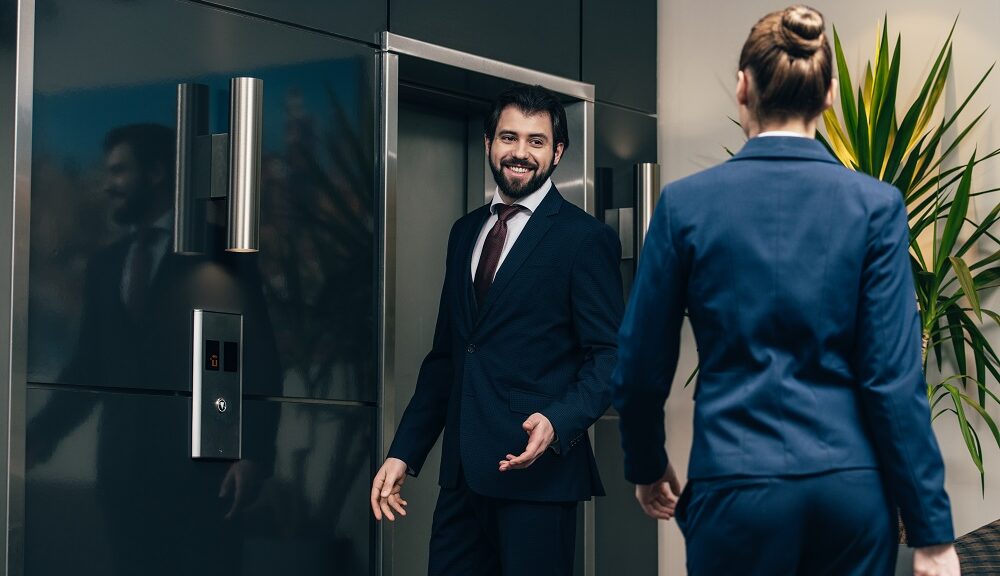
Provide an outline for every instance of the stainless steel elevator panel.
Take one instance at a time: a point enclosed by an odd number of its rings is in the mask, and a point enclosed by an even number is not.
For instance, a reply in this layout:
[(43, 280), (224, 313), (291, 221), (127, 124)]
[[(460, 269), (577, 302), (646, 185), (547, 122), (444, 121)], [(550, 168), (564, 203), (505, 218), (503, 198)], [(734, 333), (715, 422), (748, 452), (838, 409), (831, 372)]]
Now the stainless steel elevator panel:
[[(395, 363), (397, 382), (394, 397), (397, 423), (413, 394), (422, 360), (432, 346), (440, 296), (445, 272), (445, 258), (449, 231), (453, 222), (465, 214), (467, 188), (479, 188), (480, 179), (467, 179), (465, 170), (468, 157), (481, 162), (484, 155), (481, 135), (472, 150), (467, 149), (467, 123), (481, 128), (483, 121), (421, 107), (401, 104), (398, 121), (399, 171), (396, 238), (396, 286)], [(433, 508), (438, 494), (437, 475), (440, 459), (440, 440), (428, 456), (423, 468), (426, 472), (405, 482), (404, 493), (409, 501), (422, 503), (409, 508), (406, 519), (394, 526), (395, 554), (408, 560), (396, 566), (395, 576), (418, 576), (426, 572)]]
[(192, 402), (191, 457), (197, 459), (206, 458), (230, 460), (241, 459), (242, 395), (242, 350), (243, 330), (242, 315), (208, 311), (197, 309), (193, 311), (192, 330)]

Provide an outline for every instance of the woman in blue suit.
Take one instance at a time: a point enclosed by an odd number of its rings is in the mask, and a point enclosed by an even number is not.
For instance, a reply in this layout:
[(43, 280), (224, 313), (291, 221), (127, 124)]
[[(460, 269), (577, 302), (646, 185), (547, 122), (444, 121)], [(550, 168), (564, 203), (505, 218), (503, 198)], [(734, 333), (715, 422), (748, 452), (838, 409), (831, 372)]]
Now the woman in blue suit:
[[(909, 262), (907, 216), (899, 190), (841, 166), (814, 138), (819, 115), (831, 105), (835, 86), (823, 17), (813, 9), (797, 6), (765, 16), (753, 27), (741, 53), (736, 93), (742, 125), (749, 139), (742, 151), (725, 163), (666, 186), (654, 214), (620, 335), (614, 402), (620, 414), (626, 473), (645, 512), (663, 520), (676, 515), (685, 537), (690, 574), (892, 574), (895, 565), (898, 509), (906, 528), (917, 574), (959, 574), (942, 461), (931, 427), (922, 368), (919, 323)], [(687, 309), (700, 354), (688, 485), (677, 502), (678, 483), (664, 449), (663, 407), (676, 368), (680, 328)]]

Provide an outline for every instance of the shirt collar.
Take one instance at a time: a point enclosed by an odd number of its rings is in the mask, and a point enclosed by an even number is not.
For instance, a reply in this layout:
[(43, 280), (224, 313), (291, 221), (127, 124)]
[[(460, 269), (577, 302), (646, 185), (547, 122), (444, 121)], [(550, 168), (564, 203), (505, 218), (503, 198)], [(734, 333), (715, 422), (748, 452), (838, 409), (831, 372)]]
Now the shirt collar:
[(774, 130), (760, 133), (755, 137), (774, 137), (778, 136), (789, 137), (794, 137), (805, 138), (806, 136), (800, 133), (791, 131)]
[[(525, 197), (515, 201), (515, 203), (523, 207), (527, 210), (529, 216), (536, 210), (553, 186), (551, 179), (547, 179), (543, 185), (536, 191)], [(491, 213), (496, 214), (495, 205), (504, 203), (497, 188), (494, 193), (490, 209)]]

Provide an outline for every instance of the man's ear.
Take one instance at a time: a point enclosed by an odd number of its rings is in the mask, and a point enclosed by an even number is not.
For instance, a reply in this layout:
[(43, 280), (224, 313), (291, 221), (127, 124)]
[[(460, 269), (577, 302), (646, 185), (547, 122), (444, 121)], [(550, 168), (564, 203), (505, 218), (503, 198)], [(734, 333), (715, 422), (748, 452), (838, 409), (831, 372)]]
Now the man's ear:
[(556, 143), (553, 162), (554, 166), (559, 164), (564, 150), (566, 145), (562, 142)]
[(487, 155), (487, 157), (490, 153), (491, 149), (491, 140), (489, 136), (484, 134), (484, 143)]

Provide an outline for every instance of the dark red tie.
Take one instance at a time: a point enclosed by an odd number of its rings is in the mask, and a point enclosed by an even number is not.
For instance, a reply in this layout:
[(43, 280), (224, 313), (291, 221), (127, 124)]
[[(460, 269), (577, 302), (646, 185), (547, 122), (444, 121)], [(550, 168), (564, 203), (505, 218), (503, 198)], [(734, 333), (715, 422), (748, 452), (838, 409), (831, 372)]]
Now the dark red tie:
[(497, 221), (486, 236), (474, 280), (474, 286), (478, 305), (482, 305), (485, 300), (493, 281), (507, 237), (507, 221), (525, 207), (516, 204), (510, 205), (496, 204)]

